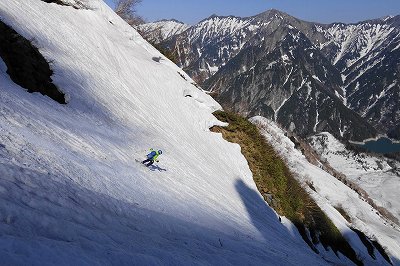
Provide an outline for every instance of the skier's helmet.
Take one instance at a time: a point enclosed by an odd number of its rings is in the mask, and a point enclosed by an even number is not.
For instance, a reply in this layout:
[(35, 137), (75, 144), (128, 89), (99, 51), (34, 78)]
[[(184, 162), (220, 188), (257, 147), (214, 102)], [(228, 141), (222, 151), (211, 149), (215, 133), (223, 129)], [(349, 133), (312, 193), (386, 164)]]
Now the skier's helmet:
[(158, 150), (158, 153), (161, 154), (162, 154), (162, 150)]

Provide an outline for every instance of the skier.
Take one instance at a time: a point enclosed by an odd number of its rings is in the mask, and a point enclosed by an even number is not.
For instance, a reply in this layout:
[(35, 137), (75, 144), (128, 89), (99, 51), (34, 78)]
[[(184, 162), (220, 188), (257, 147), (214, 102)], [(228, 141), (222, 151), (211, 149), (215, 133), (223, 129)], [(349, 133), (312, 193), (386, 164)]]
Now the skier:
[(153, 161), (160, 162), (157, 160), (158, 156), (162, 154), (162, 151), (160, 150), (156, 151), (151, 148), (150, 150), (151, 152), (145, 156), (147, 156), (147, 159), (143, 161), (142, 162), (143, 165), (144, 163), (147, 167), (153, 164), (155, 162)]

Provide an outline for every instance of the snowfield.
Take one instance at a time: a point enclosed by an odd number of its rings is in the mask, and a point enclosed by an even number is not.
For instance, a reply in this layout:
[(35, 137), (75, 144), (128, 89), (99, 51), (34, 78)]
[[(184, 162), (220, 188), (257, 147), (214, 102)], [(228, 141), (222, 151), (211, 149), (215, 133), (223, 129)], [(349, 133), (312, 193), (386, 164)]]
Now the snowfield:
[(400, 204), (399, 200), (400, 196), (400, 163), (393, 160), (384, 159), (361, 153), (357, 154), (346, 149), (344, 145), (334, 138), (331, 134), (325, 132), (312, 137), (311, 145), (329, 162), (332, 167), (341, 172), (346, 174), (347, 178), (355, 183), (365, 190), (374, 201), (379, 205), (387, 209), (400, 221)]
[[(354, 191), (332, 176), (320, 168), (308, 162), (304, 155), (299, 150), (295, 149), (295, 145), (275, 123), (268, 119), (257, 116), (250, 120), (261, 127), (264, 135), (267, 139), (274, 147), (280, 156), (285, 159), (290, 169), (304, 186), (320, 207), (324, 211), (337, 227), (367, 265), (376, 265), (385, 264), (384, 259), (376, 252), (376, 261), (368, 256), (363, 255), (365, 247), (355, 233), (350, 227), (354, 228), (363, 232), (371, 239), (377, 240), (391, 257), (395, 265), (400, 265), (400, 227), (395, 224), (389, 222), (383, 218), (364, 200)], [(338, 212), (337, 207), (342, 208), (351, 219), (351, 224)], [(326, 159), (331, 163), (330, 156)], [(381, 188), (381, 192), (385, 188)], [(353, 168), (349, 167), (348, 170)]]
[[(0, 59), (0, 250), (1, 264), (12, 265), (133, 265), (179, 264), (294, 265), (323, 265), (327, 262), (310, 250), (285, 218), (281, 224), (276, 214), (264, 201), (253, 182), (251, 173), (238, 145), (224, 141), (221, 135), (210, 132), (209, 127), (220, 123), (211, 113), (221, 107), (212, 98), (193, 86), (189, 77), (140, 37), (138, 33), (119, 18), (102, 1), (92, 0), (82, 1), (84, 9), (33, 0), (16, 1), (5, 0), (0, 2), (0, 19), (34, 44), (51, 65), (54, 83), (67, 95), (68, 104), (62, 105), (38, 93), (30, 94), (13, 82), (6, 72), (6, 64)], [(160, 161), (150, 168), (145, 168), (134, 160), (143, 158), (148, 148), (163, 149)], [(154, 56), (163, 58), (159, 63), (152, 60)], [(340, 260), (331, 254), (333, 260)]]

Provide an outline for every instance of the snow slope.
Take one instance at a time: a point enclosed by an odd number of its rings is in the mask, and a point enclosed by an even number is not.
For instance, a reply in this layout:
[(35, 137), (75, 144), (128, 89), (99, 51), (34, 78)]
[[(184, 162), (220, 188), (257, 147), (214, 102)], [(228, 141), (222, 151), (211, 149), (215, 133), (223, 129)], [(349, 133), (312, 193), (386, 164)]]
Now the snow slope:
[(329, 133), (324, 132), (311, 137), (311, 144), (318, 152), (322, 156), (338, 171), (346, 174), (346, 177), (363, 188), (374, 201), (379, 205), (387, 209), (400, 221), (400, 203), (398, 200), (400, 197), (400, 174), (397, 169), (400, 169), (400, 163), (382, 158), (378, 158), (367, 154), (353, 152), (346, 149), (344, 145), (337, 140)]
[[(85, 10), (34, 0), (5, 0), (0, 2), (0, 19), (36, 45), (54, 70), (53, 81), (68, 97), (68, 105), (61, 105), (40, 94), (29, 94), (12, 82), (7, 73), (5, 63), (0, 59), (0, 261), (8, 265), (147, 264), (249, 264), (318, 265), (326, 263), (311, 251), (287, 223), (280, 224), (276, 215), (266, 204), (256, 188), (246, 161), (240, 152), (239, 146), (224, 141), (221, 135), (210, 132), (209, 127), (219, 123), (211, 113), (220, 107), (214, 100), (191, 84), (191, 80), (180, 69), (167, 59), (156, 63), (151, 57), (162, 55), (142, 39), (136, 31), (125, 23), (100, 0), (82, 1)], [(159, 163), (148, 169), (134, 161), (143, 157), (149, 147), (159, 148), (164, 151)]]
[[(391, 257), (395, 265), (400, 265), (400, 228), (395, 225), (391, 225), (384, 219), (378, 215), (376, 211), (355, 192), (331, 175), (327, 173), (317, 166), (310, 164), (301, 152), (295, 148), (293, 143), (276, 124), (268, 119), (259, 116), (252, 118), (252, 122), (261, 126), (265, 137), (274, 147), (280, 156), (286, 160), (289, 167), (316, 201), (320, 208), (325, 212), (363, 260), (366, 265), (378, 265), (385, 264), (384, 259), (375, 251), (376, 260), (366, 255), (365, 247), (355, 233), (349, 227), (355, 228), (365, 233), (369, 238), (377, 240), (385, 249)], [(347, 221), (338, 211), (335, 207), (340, 207), (350, 216), (351, 223)], [(315, 188), (311, 189), (310, 184)]]

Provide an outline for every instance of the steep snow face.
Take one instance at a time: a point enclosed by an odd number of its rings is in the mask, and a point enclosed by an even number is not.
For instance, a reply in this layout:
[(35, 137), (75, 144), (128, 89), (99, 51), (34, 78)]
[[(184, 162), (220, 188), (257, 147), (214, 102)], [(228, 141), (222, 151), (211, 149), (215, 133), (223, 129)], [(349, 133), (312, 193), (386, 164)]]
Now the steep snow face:
[[(356, 251), (360, 258), (363, 258), (365, 264), (370, 265), (376, 265), (387, 264), (379, 254), (375, 252), (376, 260), (372, 259), (368, 254), (365, 247), (355, 233), (350, 227), (355, 228), (363, 232), (372, 239), (376, 239), (386, 250), (391, 256), (395, 265), (399, 264), (400, 254), (400, 229), (397, 225), (388, 223), (385, 219), (378, 215), (376, 211), (354, 191), (332, 176), (317, 166), (310, 164), (301, 152), (294, 147), (295, 145), (275, 123), (268, 119), (259, 116), (251, 119), (252, 122), (259, 125), (268, 141), (273, 145), (278, 154), (286, 160), (288, 165), (291, 170), (308, 191), (315, 200), (319, 206), (328, 216), (342, 233)], [(343, 209), (351, 219), (350, 223), (338, 212), (337, 208)], [(398, 179), (396, 183), (392, 183), (397, 189), (396, 193), (391, 189), (386, 192), (393, 192), (398, 195)], [(346, 169), (357, 171), (358, 170), (350, 167)], [(327, 162), (331, 162), (329, 157)]]
[[(118, 264), (265, 264), (293, 264), (319, 265), (325, 263), (306, 246), (289, 225), (282, 225), (273, 211), (267, 206), (252, 180), (251, 173), (238, 145), (225, 142), (220, 135), (208, 131), (211, 125), (220, 124), (211, 113), (221, 107), (210, 97), (192, 85), (192, 80), (176, 66), (143, 40), (140, 35), (117, 16), (102, 1), (92, 0), (85, 1), (85, 10), (34, 0), (17, 1), (6, 0), (0, 2), (0, 18), (28, 40), (32, 40), (54, 70), (53, 81), (68, 97), (68, 104), (60, 105), (47, 97), (37, 94), (29, 94), (12, 82), (7, 73), (5, 63), (0, 59), (0, 255), (3, 264)], [(164, 150), (154, 167), (146, 168), (134, 160), (141, 160), (149, 147)], [(154, 56), (164, 58), (158, 63), (152, 60)]]
[(159, 43), (183, 32), (191, 26), (175, 20), (162, 20), (158, 21), (144, 24), (138, 26), (138, 30), (142, 32), (145, 39), (149, 40), (155, 43)]
[(392, 160), (374, 157), (366, 154), (353, 152), (346, 149), (344, 145), (334, 138), (331, 134), (325, 132), (320, 134), (316, 135), (311, 138), (311, 144), (330, 164), (333, 167), (340, 172), (345, 174), (349, 179), (363, 188), (376, 203), (390, 211), (400, 222), (400, 203), (398, 200), (400, 196), (399, 187), (400, 189), (400, 163)]

